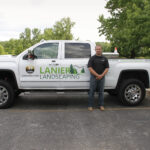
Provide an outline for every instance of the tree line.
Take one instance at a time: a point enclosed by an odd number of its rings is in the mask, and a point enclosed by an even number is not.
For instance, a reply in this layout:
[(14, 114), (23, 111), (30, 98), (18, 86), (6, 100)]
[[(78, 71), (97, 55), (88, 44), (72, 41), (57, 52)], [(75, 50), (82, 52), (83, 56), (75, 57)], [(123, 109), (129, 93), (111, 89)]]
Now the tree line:
[(11, 39), (8, 41), (1, 41), (0, 44), (0, 54), (8, 54), (17, 55), (26, 49), (42, 40), (42, 39), (47, 40), (71, 40), (74, 38), (72, 33), (71, 30), (75, 24), (75, 22), (72, 22), (70, 18), (69, 17), (67, 18), (63, 18), (59, 21), (58, 21), (54, 24), (52, 28), (45, 28), (43, 32), (41, 32), (41, 30), (37, 28), (32, 29), (28, 28), (25, 28), (24, 32), (20, 33), (19, 39)]
[[(99, 16), (98, 21), (100, 24), (98, 30), (99, 35), (104, 35), (109, 42), (96, 42), (96, 44), (102, 45), (103, 51), (108, 51), (106, 52), (114, 51), (114, 47), (117, 47), (119, 52), (120, 56), (128, 58), (143, 57), (150, 57), (150, 29), (149, 31), (150, 25), (150, 0), (108, 0), (105, 7), (110, 12), (110, 17), (106, 18), (102, 15)], [(36, 28), (32, 29), (26, 28), (24, 32), (20, 34), (19, 39), (11, 39), (8, 41), (0, 42), (0, 54), (11, 54), (16, 55), (38, 42), (42, 39), (49, 40), (70, 40), (75, 39), (71, 31), (75, 24), (75, 22), (72, 22), (70, 18), (63, 18), (59, 21), (56, 22), (52, 28), (48, 28), (44, 29), (43, 34), (40, 29)]]

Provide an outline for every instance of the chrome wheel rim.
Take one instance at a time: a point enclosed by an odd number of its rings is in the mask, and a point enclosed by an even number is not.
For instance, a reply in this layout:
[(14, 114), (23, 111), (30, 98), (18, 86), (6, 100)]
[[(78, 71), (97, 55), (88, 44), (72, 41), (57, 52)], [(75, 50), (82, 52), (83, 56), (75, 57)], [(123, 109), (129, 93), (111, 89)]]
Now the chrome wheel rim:
[(2, 105), (7, 102), (8, 98), (8, 91), (5, 87), (1, 86), (0, 87), (0, 105)]
[(132, 84), (128, 85), (125, 89), (125, 97), (127, 101), (131, 103), (135, 103), (139, 101), (141, 97), (142, 93), (140, 86), (139, 86), (136, 84)]

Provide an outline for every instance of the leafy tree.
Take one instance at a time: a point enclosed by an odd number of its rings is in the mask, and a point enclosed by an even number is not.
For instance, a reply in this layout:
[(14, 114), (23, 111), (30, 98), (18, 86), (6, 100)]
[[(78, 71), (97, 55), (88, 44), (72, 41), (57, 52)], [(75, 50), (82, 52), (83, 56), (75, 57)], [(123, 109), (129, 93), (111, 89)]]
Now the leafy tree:
[(114, 51), (111, 46), (111, 43), (105, 42), (96, 42), (96, 45), (101, 45), (103, 52), (111, 52), (112, 51), (113, 52)]
[(52, 40), (53, 38), (53, 29), (51, 28), (46, 28), (45, 30), (44, 28), (43, 38), (46, 40)]
[(2, 45), (0, 45), (0, 55), (6, 54), (5, 53), (4, 49)]
[(35, 28), (32, 30), (32, 34), (33, 36), (31, 42), (32, 40), (32, 45), (33, 45), (37, 43), (43, 38), (41, 32), (42, 31), (37, 28)]
[(11, 39), (7, 42), (6, 42), (4, 47), (6, 52), (9, 54), (13, 54), (13, 56), (15, 52), (16, 42), (18, 40), (12, 39)]
[(23, 45), (23, 40), (16, 40), (15, 52), (13, 53), (16, 55), (20, 54), (23, 50), (24, 52)]
[(32, 45), (31, 38), (31, 29), (29, 28), (25, 28), (25, 31), (20, 34), (20, 40), (22, 40), (23, 48), (24, 49), (28, 48)]
[(56, 23), (53, 28), (53, 39), (60, 40), (72, 40), (73, 38), (73, 34), (71, 32), (72, 27), (76, 24), (75, 23), (70, 21), (72, 20), (68, 17), (69, 18), (62, 18), (60, 21), (56, 22)]
[(71, 30), (75, 23), (70, 20), (70, 18), (64, 18), (59, 21), (56, 22), (52, 28), (45, 28), (43, 33), (41, 33), (41, 30), (37, 28), (32, 29), (32, 30), (29, 28), (25, 28), (24, 32), (21, 33), (19, 39), (11, 39), (8, 41), (0, 42), (0, 44), (4, 47), (5, 51), (5, 53), (16, 55), (17, 55), (23, 51), (36, 43), (38, 43), (41, 39), (50, 40), (71, 40), (73, 37), (73, 33), (72, 35)]
[(123, 56), (133, 58), (141, 54), (142, 50), (150, 48), (150, 41), (149, 43), (150, 35), (150, 29), (149, 31), (150, 23), (150, 1), (148, 0), (108, 0), (106, 7), (109, 11), (111, 15), (111, 17), (107, 18), (106, 20), (102, 14), (99, 18), (99, 22), (101, 23), (101, 27), (100, 25), (99, 30), (100, 35), (104, 35), (108, 38), (107, 39), (111, 41), (112, 47), (118, 47), (119, 53)]

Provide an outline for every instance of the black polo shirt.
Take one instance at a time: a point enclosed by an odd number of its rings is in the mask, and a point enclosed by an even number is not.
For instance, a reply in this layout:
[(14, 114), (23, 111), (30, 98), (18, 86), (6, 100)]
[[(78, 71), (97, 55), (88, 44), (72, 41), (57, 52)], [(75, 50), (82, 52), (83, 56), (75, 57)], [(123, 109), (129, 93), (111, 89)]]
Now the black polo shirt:
[(93, 56), (89, 59), (88, 66), (88, 68), (91, 67), (95, 70), (93, 71), (96, 71), (96, 73), (101, 74), (103, 73), (106, 68), (110, 68), (109, 67), (108, 59), (104, 56), (102, 55), (100, 56), (95, 55)]

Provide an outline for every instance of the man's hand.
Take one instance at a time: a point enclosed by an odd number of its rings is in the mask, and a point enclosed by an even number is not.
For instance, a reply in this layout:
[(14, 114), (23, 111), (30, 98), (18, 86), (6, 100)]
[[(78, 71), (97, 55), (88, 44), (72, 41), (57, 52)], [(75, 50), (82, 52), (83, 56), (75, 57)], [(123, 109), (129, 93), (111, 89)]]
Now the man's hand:
[(102, 73), (100, 76), (99, 74), (96, 78), (96, 80), (99, 80), (103, 78), (103, 77)]
[(102, 74), (96, 76), (96, 79), (99, 80), (103, 78), (107, 73), (108, 72), (108, 68), (106, 68)]
[(103, 78), (108, 71), (108, 68), (105, 69), (103, 73), (99, 75), (99, 74), (95, 72), (95, 70), (91, 67), (89, 67), (89, 69), (90, 73), (94, 75), (96, 78), (96, 80), (99, 80)]
[(99, 74), (95, 72), (95, 70), (91, 67), (87, 68), (89, 69), (90, 73), (94, 75), (96, 78)]

